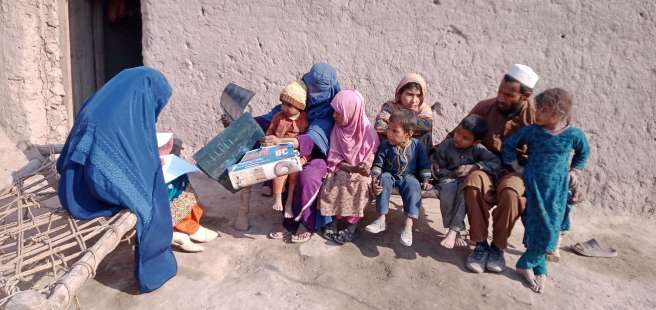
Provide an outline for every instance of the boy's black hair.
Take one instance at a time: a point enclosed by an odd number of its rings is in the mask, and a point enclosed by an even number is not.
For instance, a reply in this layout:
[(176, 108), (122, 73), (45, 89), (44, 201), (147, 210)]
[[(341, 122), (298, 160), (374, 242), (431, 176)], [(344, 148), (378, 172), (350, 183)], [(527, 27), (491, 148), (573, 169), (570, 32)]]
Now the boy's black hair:
[(520, 85), (520, 93), (528, 97), (529, 96), (533, 93), (533, 89), (525, 85), (511, 76), (507, 74), (505, 74), (503, 78), (503, 81), (506, 82), (515, 83), (519, 83)]
[(487, 132), (488, 130), (488, 125), (486, 120), (482, 116), (472, 114), (466, 117), (461, 121), (460, 126), (464, 129), (471, 132), (474, 136), (476, 140), (482, 140)]
[(416, 115), (412, 111), (406, 110), (400, 110), (392, 113), (389, 119), (389, 123), (395, 123), (401, 126), (405, 132), (411, 131), (416, 129), (417, 123), (417, 119)]

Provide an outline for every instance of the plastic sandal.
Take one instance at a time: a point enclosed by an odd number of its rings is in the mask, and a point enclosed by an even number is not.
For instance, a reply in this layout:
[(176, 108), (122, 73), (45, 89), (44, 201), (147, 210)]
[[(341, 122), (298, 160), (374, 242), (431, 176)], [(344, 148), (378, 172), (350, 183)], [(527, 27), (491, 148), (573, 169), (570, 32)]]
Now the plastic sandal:
[(618, 256), (617, 250), (610, 248), (603, 248), (594, 238), (585, 242), (577, 243), (570, 248), (578, 254), (589, 257), (601, 257), (610, 258)]
[(412, 246), (413, 241), (412, 230), (408, 230), (404, 229), (401, 234), (400, 237), (400, 242), (405, 246)]
[(355, 236), (354, 232), (351, 232), (351, 231), (347, 229), (342, 229), (344, 230), (340, 230), (333, 240), (334, 241), (339, 244), (342, 245), (349, 242), (352, 242)]
[(271, 239), (282, 239), (291, 235), (290, 233), (281, 231), (275, 231), (277, 232), (272, 232), (268, 234), (268, 238)]
[[(291, 236), (291, 242), (294, 243), (304, 243), (310, 240), (312, 236), (312, 233), (310, 232), (304, 232), (300, 233), (294, 234)], [(304, 235), (308, 236), (306, 237), (300, 237)]]

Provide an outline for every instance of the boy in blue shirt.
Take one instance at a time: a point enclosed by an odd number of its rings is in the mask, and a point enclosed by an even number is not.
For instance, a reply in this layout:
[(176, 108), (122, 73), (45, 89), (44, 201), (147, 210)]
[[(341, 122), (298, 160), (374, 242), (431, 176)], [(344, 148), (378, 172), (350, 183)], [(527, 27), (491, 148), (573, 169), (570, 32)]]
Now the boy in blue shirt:
[(417, 219), (421, 205), (421, 189), (428, 190), (433, 186), (429, 183), (431, 176), (431, 165), (424, 146), (417, 139), (412, 138), (414, 127), (417, 123), (416, 116), (411, 111), (401, 110), (392, 114), (389, 120), (386, 136), (387, 140), (382, 141), (372, 166), (372, 189), (377, 196), (376, 201), (377, 212), (381, 215), (371, 224), (364, 229), (372, 233), (380, 233), (386, 229), (386, 215), (389, 210), (389, 203), (392, 190), (396, 187), (400, 190), (406, 216), (405, 225), (400, 237), (401, 243), (406, 246), (412, 246), (412, 233), (413, 219)]

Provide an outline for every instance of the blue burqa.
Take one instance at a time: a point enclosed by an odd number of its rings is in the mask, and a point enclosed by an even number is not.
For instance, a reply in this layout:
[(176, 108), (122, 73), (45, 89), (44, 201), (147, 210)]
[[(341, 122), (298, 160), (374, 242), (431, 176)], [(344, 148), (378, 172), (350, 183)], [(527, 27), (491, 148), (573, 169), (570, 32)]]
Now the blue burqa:
[[(306, 110), (308, 117), (309, 125), (307, 133), (311, 138), (313, 142), (321, 151), (325, 156), (328, 152), (328, 149), (330, 144), (329, 139), (333, 124), (333, 110), (330, 104), (331, 100), (341, 89), (337, 78), (336, 71), (331, 65), (324, 63), (319, 63), (312, 66), (311, 70), (303, 76), (303, 80), (307, 87), (308, 91)], [(270, 123), (274, 115), (281, 111), (281, 106), (277, 105), (271, 112), (261, 117)]]
[(74, 218), (85, 220), (113, 215), (126, 207), (137, 216), (137, 244), (135, 254), (135, 273), (141, 293), (157, 289), (176, 274), (176, 261), (170, 247), (172, 227), (169, 203), (160, 163), (156, 139), (156, 122), (159, 114), (166, 104), (171, 94), (171, 89), (165, 77), (158, 71), (144, 66), (124, 70), (109, 81), (96, 93), (86, 101), (78, 115), (57, 163), (57, 169), (61, 176), (59, 184), (59, 197), (62, 204)]

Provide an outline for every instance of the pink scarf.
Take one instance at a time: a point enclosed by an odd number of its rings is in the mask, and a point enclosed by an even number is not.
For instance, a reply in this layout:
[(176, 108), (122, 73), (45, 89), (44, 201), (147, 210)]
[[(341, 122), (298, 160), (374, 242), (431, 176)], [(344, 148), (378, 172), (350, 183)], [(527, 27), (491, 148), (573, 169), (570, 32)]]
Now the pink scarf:
[(335, 111), (343, 115), (346, 125), (341, 127), (336, 124), (333, 127), (330, 139), (330, 147), (327, 159), (328, 172), (334, 172), (340, 162), (344, 161), (350, 165), (355, 166), (366, 160), (369, 155), (377, 150), (379, 142), (376, 132), (365, 113), (364, 101), (363, 97), (358, 91), (352, 90), (342, 90), (332, 100), (331, 105)]

